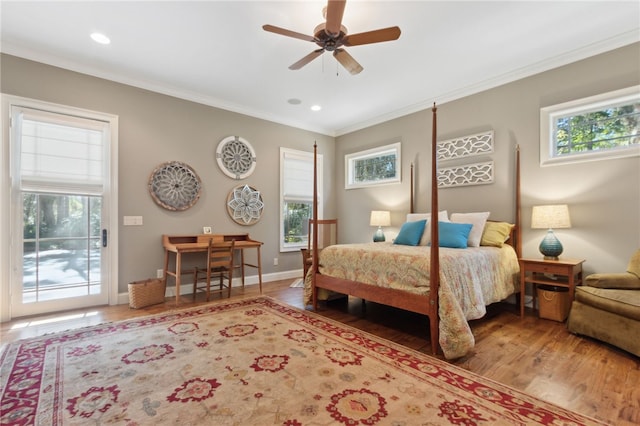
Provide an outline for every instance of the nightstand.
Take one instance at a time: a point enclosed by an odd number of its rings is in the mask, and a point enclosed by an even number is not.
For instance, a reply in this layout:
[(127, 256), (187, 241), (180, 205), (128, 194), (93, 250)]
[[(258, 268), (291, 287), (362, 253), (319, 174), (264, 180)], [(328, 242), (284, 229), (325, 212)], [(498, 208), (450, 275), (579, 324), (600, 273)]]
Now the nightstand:
[(570, 302), (574, 299), (575, 285), (582, 285), (583, 275), (582, 265), (586, 260), (574, 259), (561, 259), (557, 260), (537, 259), (529, 259), (519, 258), (520, 270), (521, 297), (520, 312), (521, 317), (524, 317), (524, 297), (527, 282), (532, 284), (533, 304), (534, 310), (536, 305), (536, 285), (543, 284), (568, 288)]

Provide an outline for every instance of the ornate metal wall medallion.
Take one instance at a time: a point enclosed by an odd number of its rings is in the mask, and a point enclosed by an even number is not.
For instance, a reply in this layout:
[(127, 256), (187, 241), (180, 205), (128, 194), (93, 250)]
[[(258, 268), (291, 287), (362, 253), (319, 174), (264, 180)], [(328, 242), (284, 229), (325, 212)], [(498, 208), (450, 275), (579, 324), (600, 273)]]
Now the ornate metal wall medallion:
[(228, 176), (234, 179), (243, 179), (249, 176), (253, 173), (256, 163), (256, 156), (254, 150), (247, 140), (238, 136), (229, 136), (220, 142), (216, 150), (216, 157), (218, 165), (223, 172)]
[(152, 197), (157, 204), (169, 210), (178, 211), (186, 210), (194, 205), (200, 197), (201, 189), (201, 180), (194, 170), (188, 165), (184, 163), (176, 161), (172, 161), (161, 164), (151, 173), (148, 184), (149, 191)]
[(253, 225), (259, 221), (263, 212), (264, 206), (260, 192), (253, 188), (247, 185), (240, 185), (229, 192), (227, 199), (227, 210), (231, 218), (237, 223), (243, 225)]

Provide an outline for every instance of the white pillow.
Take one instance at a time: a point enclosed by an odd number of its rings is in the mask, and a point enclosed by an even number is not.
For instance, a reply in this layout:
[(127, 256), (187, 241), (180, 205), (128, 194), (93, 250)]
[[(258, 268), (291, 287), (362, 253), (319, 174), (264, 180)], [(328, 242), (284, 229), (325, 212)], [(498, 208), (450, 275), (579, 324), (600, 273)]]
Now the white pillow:
[(468, 238), (468, 247), (479, 247), (486, 222), (491, 212), (477, 212), (475, 213), (453, 213), (451, 216), (451, 222), (458, 223), (465, 223), (473, 225)]
[[(409, 213), (406, 218), (406, 222), (412, 222), (422, 220), (427, 220), (424, 231), (420, 240), (419, 245), (422, 246), (426, 246), (430, 244), (431, 238), (431, 229), (430, 225), (431, 213)], [(438, 221), (449, 222), (448, 214), (447, 210), (443, 210), (438, 212)]]

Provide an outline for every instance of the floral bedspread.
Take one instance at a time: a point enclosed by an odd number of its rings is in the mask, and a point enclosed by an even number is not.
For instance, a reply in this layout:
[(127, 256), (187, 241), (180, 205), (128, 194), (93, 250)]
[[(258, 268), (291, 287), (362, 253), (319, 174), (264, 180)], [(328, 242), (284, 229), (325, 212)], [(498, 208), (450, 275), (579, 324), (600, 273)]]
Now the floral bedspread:
[[(447, 359), (462, 357), (473, 348), (475, 343), (474, 337), (468, 324), (469, 320), (481, 318), (486, 314), (486, 305), (505, 299), (516, 291), (519, 266), (515, 250), (507, 244), (501, 248), (485, 247), (460, 249), (440, 248), (439, 329), (439, 342)], [(323, 249), (320, 254), (320, 272), (325, 275), (426, 295), (429, 293), (430, 247), (396, 245), (388, 243), (347, 244), (331, 246)], [(305, 282), (304, 305), (311, 304), (310, 274)]]

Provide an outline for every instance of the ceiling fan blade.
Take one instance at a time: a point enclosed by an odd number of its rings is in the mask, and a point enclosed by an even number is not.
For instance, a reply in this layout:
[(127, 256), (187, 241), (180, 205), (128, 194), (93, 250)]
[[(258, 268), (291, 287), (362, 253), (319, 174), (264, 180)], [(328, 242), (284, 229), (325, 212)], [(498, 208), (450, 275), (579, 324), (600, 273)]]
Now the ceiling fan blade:
[(326, 14), (326, 19), (325, 32), (329, 34), (335, 36), (340, 33), (344, 11), (346, 4), (346, 0), (329, 0), (327, 5)]
[(348, 71), (353, 75), (360, 73), (364, 69), (346, 50), (342, 49), (336, 49), (334, 52), (334, 56), (339, 63)]
[(345, 46), (354, 46), (375, 43), (395, 40), (399, 38), (401, 31), (399, 27), (395, 26), (392, 27), (355, 34), (348, 35), (343, 38), (342, 43)]
[(304, 57), (295, 63), (288, 67), (292, 70), (297, 70), (301, 68), (319, 56), (324, 52), (324, 48), (315, 50)]
[(314, 38), (315, 37), (282, 28), (267, 24), (262, 26), (263, 30), (290, 37), (312, 42), (316, 42)]

